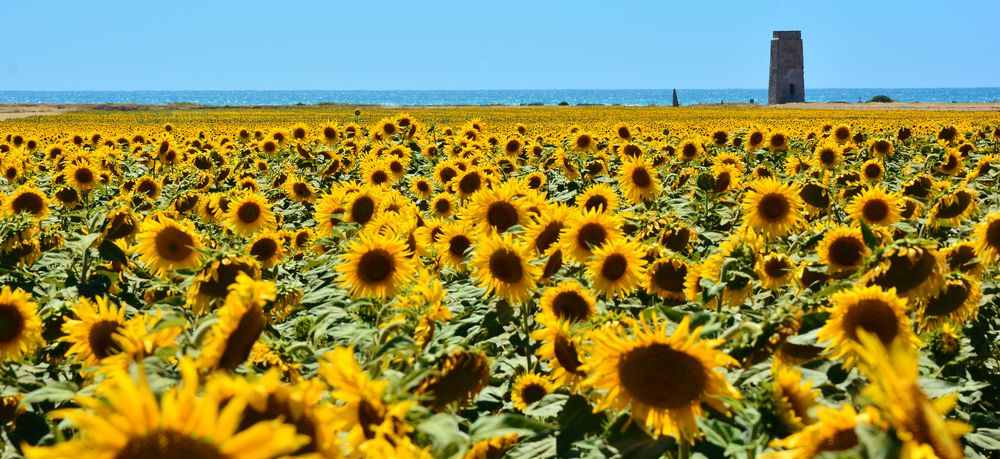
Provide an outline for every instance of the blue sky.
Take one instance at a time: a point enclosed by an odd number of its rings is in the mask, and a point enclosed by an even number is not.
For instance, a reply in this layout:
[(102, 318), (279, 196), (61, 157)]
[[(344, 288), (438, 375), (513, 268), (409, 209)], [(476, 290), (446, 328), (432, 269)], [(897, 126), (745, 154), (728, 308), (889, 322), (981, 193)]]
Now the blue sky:
[(953, 0), (945, 2), (899, 1), (647, 1), (422, 1), (332, 2), (287, 0), (274, 2), (148, 1), (55, 1), (4, 2), (0, 48), (0, 90), (274, 89), (540, 89), (643, 88), (766, 88), (771, 30), (803, 30), (807, 87), (1000, 87), (1000, 66), (996, 47), (1000, 42), (1000, 2)]

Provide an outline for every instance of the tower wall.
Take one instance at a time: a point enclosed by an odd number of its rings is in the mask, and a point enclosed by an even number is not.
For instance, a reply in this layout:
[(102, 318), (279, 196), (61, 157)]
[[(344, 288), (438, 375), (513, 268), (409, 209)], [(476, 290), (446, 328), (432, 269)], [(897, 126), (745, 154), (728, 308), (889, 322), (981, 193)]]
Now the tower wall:
[(804, 79), (803, 46), (800, 31), (774, 31), (771, 43), (770, 70), (768, 98), (768, 104), (780, 104), (792, 102), (804, 102)]

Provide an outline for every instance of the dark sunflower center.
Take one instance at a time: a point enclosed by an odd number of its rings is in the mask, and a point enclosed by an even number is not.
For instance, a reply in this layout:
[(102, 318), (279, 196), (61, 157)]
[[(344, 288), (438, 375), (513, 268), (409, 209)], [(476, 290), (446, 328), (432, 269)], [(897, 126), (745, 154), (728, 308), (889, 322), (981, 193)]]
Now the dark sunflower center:
[(763, 133), (759, 132), (754, 132), (750, 135), (749, 140), (751, 145), (758, 145), (762, 143), (764, 139), (764, 137)]
[(825, 149), (820, 152), (819, 156), (820, 160), (823, 164), (828, 166), (833, 164), (836, 160), (836, 154), (833, 150)]
[(865, 247), (863, 241), (855, 237), (840, 237), (831, 242), (828, 248), (827, 258), (836, 265), (843, 267), (856, 266), (861, 262)]
[(365, 398), (362, 398), (358, 405), (358, 421), (366, 438), (371, 439), (375, 438), (375, 433), (371, 426), (380, 426), (385, 421), (384, 411), (375, 406)]
[(623, 354), (618, 364), (618, 375), (622, 386), (632, 397), (645, 404), (658, 409), (677, 409), (697, 403), (708, 382), (708, 376), (702, 363), (696, 358), (684, 352), (676, 350), (666, 344), (656, 343), (633, 349)]
[(601, 266), (601, 274), (603, 278), (612, 281), (616, 281), (622, 278), (626, 272), (628, 267), (628, 260), (623, 254), (614, 253), (605, 258), (605, 259)]
[(432, 405), (436, 408), (441, 408), (453, 402), (468, 399), (477, 393), (488, 382), (490, 373), (488, 364), (483, 357), (473, 354), (464, 353), (455, 357), (454, 365), (427, 387), (427, 391), (433, 394)]
[(962, 215), (972, 202), (972, 198), (971, 194), (963, 190), (962, 190), (952, 195), (954, 199), (948, 204), (943, 204), (943, 201), (937, 205), (937, 213), (936, 217), (944, 219), (953, 218)]
[(541, 185), (541, 178), (540, 178), (536, 176), (533, 176), (528, 179), (528, 186), (532, 189), (538, 189)]
[(263, 238), (253, 243), (250, 250), (250, 254), (255, 257), (259, 261), (264, 261), (274, 257), (278, 250), (278, 245), (277, 241), (271, 238)]
[(658, 288), (671, 292), (682, 292), (684, 288), (684, 281), (687, 274), (687, 266), (683, 264), (676, 266), (672, 263), (661, 263), (652, 274), (653, 281)]
[(697, 146), (693, 144), (685, 144), (682, 148), (682, 152), (683, 156), (689, 158), (694, 157), (697, 153)]
[(828, 451), (842, 451), (852, 448), (858, 444), (859, 440), (854, 428), (844, 428), (836, 431), (832, 434), (825, 437), (818, 443), (816, 447), (819, 452)]
[(265, 327), (265, 318), (260, 308), (255, 306), (244, 314), (226, 341), (224, 349), (217, 365), (218, 368), (230, 371), (234, 370), (248, 358), (251, 352), (253, 345), (257, 340)]
[(173, 226), (167, 226), (158, 232), (155, 237), (155, 245), (158, 256), (171, 262), (179, 262), (187, 259), (194, 251), (191, 247), (194, 243), (194, 239), (192, 236), (181, 229)]
[(223, 263), (219, 265), (215, 273), (199, 285), (199, 293), (216, 298), (224, 298), (228, 293), (229, 286), (233, 284), (240, 272), (254, 277), (253, 267), (247, 264), (238, 262), (236, 263)]
[(850, 137), (850, 133), (849, 129), (841, 127), (835, 130), (835, 138), (841, 141), (845, 141)]
[(501, 249), (494, 252), (489, 259), (489, 267), (491, 275), (502, 282), (509, 284), (513, 284), (522, 280), (524, 273), (521, 257), (516, 252), (506, 249)]
[(968, 245), (962, 245), (951, 251), (947, 254), (947, 261), (949, 265), (950, 269), (965, 272), (973, 271), (979, 264), (974, 248)]
[(385, 171), (381, 170), (375, 170), (371, 175), (371, 180), (373, 184), (379, 185), (384, 183), (388, 181), (389, 177)]
[(362, 256), (358, 264), (358, 274), (365, 283), (376, 283), (384, 281), (391, 276), (394, 270), (394, 257), (386, 249), (375, 249), (367, 252)]
[(577, 322), (587, 319), (590, 313), (590, 303), (579, 293), (575, 291), (563, 291), (556, 295), (552, 303), (552, 307), (557, 316), (562, 319), (566, 319), (572, 322)]
[(466, 235), (455, 235), (449, 241), (449, 252), (456, 257), (464, 257), (466, 252), (471, 245), (471, 241)]
[(876, 164), (870, 164), (865, 166), (864, 173), (867, 178), (871, 179), (875, 179), (880, 176), (882, 171), (881, 167)]
[(994, 249), (996, 250), (1000, 250), (1000, 220), (996, 220), (989, 224), (986, 230), (985, 239), (986, 243)]
[(97, 359), (103, 359), (109, 356), (114, 355), (122, 351), (121, 347), (114, 336), (120, 330), (121, 326), (118, 322), (109, 320), (101, 320), (93, 324), (90, 329), (88, 336), (88, 343), (92, 352)]
[(580, 135), (576, 140), (576, 144), (578, 148), (584, 149), (589, 148), (592, 143), (592, 138), (587, 135)]
[(561, 250), (556, 250), (548, 259), (543, 269), (542, 277), (547, 279), (551, 277), (558, 272), (562, 265), (562, 254)]
[(786, 141), (785, 135), (777, 134), (771, 137), (771, 142), (772, 146), (777, 147), (781, 147), (785, 145)]
[(937, 267), (937, 261), (929, 251), (921, 249), (919, 256), (914, 260), (902, 255), (893, 255), (888, 258), (889, 267), (878, 276), (874, 278), (872, 283), (885, 289), (896, 288), (898, 294), (903, 295), (923, 284), (934, 272)]
[(873, 222), (880, 222), (886, 218), (889, 214), (889, 207), (888, 203), (880, 199), (873, 199), (865, 202), (861, 212), (865, 220)]
[(111, 219), (106, 227), (105, 236), (107, 240), (117, 240), (131, 235), (136, 230), (136, 223), (133, 217), (127, 213), (116, 213)]
[(544, 386), (537, 384), (529, 384), (521, 389), (520, 395), (525, 404), (530, 405), (540, 400), (548, 394), (548, 392)]
[(373, 216), (375, 211), (375, 202), (370, 196), (361, 196), (354, 200), (351, 206), (351, 220), (361, 224), (367, 223)]
[(585, 202), (584, 206), (588, 211), (592, 210), (596, 210), (602, 212), (607, 209), (609, 204), (608, 200), (605, 196), (597, 194), (589, 197)]
[(580, 376), (585, 374), (579, 369), (582, 364), (579, 357), (575, 344), (561, 334), (558, 334), (554, 341), (554, 354), (557, 361), (563, 369), (572, 374)]
[(479, 190), (482, 184), (482, 180), (479, 174), (474, 172), (465, 174), (459, 182), (459, 189), (465, 194), (471, 194)]
[(295, 195), (301, 198), (307, 198), (311, 196), (311, 191), (306, 183), (300, 182), (295, 182), (292, 187)]
[(75, 188), (68, 187), (64, 187), (55, 193), (56, 198), (62, 202), (68, 204), (78, 202), (79, 196)]
[(143, 180), (137, 185), (136, 192), (147, 196), (152, 198), (157, 192), (157, 187), (156, 183), (150, 180)]
[(546, 226), (538, 235), (535, 240), (535, 247), (538, 252), (544, 252), (557, 241), (564, 226), (562, 222), (558, 221), (551, 221)]
[(417, 182), (416, 187), (421, 193), (426, 193), (430, 191), (430, 184), (425, 181), (421, 181)]
[(498, 201), (489, 205), (486, 214), (488, 223), (501, 233), (518, 223), (518, 210), (514, 205), (506, 201)]
[(577, 244), (587, 250), (597, 247), (604, 243), (607, 238), (607, 231), (600, 223), (594, 222), (589, 222), (581, 226), (577, 236)]
[(26, 323), (25, 319), (18, 308), (12, 304), (0, 304), (0, 344), (8, 344), (18, 340), (25, 328)]
[(144, 435), (130, 438), (123, 448), (115, 455), (113, 459), (173, 459), (177, 458), (192, 459), (230, 459), (221, 452), (215, 445), (172, 430), (159, 430)]
[(85, 168), (80, 168), (75, 171), (74, 176), (75, 180), (79, 183), (86, 185), (88, 185), (94, 182), (94, 174), (92, 170)]
[(44, 201), (41, 195), (33, 192), (26, 192), (18, 195), (11, 203), (11, 207), (14, 213), (19, 213), (26, 212), (36, 216), (44, 210)]
[(764, 264), (764, 273), (770, 278), (775, 279), (779, 279), (787, 275), (790, 267), (786, 259), (779, 257), (775, 257), (767, 260)]
[(783, 220), (789, 213), (791, 209), (789, 201), (783, 194), (777, 193), (768, 193), (761, 198), (758, 204), (758, 213), (766, 220), (770, 222), (777, 222)]
[(876, 335), (884, 345), (889, 345), (899, 332), (899, 325), (894, 310), (886, 303), (877, 299), (864, 299), (848, 307), (843, 319), (844, 331), (851, 340), (860, 341), (856, 331), (860, 328)]
[(947, 284), (943, 292), (929, 301), (925, 309), (926, 314), (932, 316), (941, 316), (949, 314), (960, 309), (968, 298), (971, 292), (971, 287), (964, 282), (952, 283)]
[(262, 211), (261, 207), (257, 203), (251, 202), (241, 204), (237, 210), (237, 216), (240, 221), (246, 224), (252, 224), (257, 222), (261, 215)]
[(667, 229), (660, 239), (661, 244), (670, 249), (677, 252), (682, 252), (686, 250), (691, 234), (687, 228), (680, 227), (682, 228)]

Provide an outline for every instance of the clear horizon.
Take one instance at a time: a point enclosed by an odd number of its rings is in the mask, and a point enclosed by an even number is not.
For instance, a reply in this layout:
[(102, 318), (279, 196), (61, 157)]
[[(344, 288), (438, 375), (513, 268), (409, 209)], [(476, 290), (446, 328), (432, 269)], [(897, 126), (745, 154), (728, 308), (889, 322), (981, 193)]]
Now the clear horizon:
[[(313, 88), (295, 89), (278, 88), (268, 89), (242, 89), (238, 88), (230, 89), (0, 89), (0, 92), (224, 92), (263, 92), (270, 91), (293, 92), (333, 91), (346, 92), (381, 92), (404, 91), (464, 92), (481, 91), (669, 91), (675, 89), (679, 91), (738, 91), (757, 90), (766, 91), (768, 87), (686, 88), (675, 88), (491, 88), (445, 89), (400, 88), (386, 89), (317, 89)], [(805, 87), (806, 92), (813, 90), (914, 90), (937, 89), (1000, 89), (999, 86), (959, 86), (937, 87)]]
[(610, 6), (602, 2), (537, 2), (517, 0), (500, 4), (470, 4), (452, 0), (416, 5), (394, 0), (384, 0), (376, 11), (366, 4), (301, 1), (279, 7), (261, 0), (232, 4), (183, 0), (163, 5), (113, 0), (99, 4), (43, 0), (5, 5), (7, 46), (0, 55), (0, 90), (79, 91), (307, 90), (318, 87), (333, 90), (474, 90), (675, 88), (726, 89), (767, 87), (770, 36), (774, 30), (801, 30), (804, 39), (806, 88), (1000, 88), (1000, 62), (991, 58), (1000, 35), (993, 18), (1000, 17), (1000, 2), (952, 1), (946, 7), (893, 0), (882, 2), (846, 0), (835, 6), (779, 0), (762, 4), (719, 0), (678, 4), (647, 1), (623, 1)]

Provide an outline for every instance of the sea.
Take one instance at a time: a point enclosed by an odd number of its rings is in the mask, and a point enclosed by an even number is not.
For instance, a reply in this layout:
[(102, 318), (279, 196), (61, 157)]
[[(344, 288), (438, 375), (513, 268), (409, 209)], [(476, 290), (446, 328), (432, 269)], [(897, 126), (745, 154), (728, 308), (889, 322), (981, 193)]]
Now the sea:
[[(217, 106), (246, 106), (311, 105), (327, 103), (369, 105), (406, 106), (473, 105), (477, 106), (560, 105), (578, 105), (667, 106), (672, 104), (672, 89), (534, 89), (530, 90), (192, 90), (80, 91), (24, 91), (0, 90), (0, 104), (38, 103), (57, 104), (189, 104)], [(877, 95), (884, 95), (901, 102), (961, 103), (966, 102), (1000, 102), (1000, 87), (984, 88), (828, 88), (806, 89), (806, 101), (811, 102), (836, 102), (853, 103), (864, 102)], [(748, 103), (765, 104), (767, 100), (767, 89), (677, 89), (679, 104), (684, 105), (729, 103)]]

